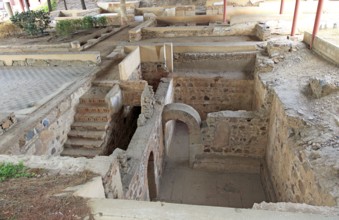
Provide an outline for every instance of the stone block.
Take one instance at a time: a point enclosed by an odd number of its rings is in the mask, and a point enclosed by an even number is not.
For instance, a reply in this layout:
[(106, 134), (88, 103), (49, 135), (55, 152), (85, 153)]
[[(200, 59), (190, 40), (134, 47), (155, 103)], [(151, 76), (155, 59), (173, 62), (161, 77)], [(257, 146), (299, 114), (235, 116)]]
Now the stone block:
[(260, 23), (255, 26), (256, 30), (256, 35), (260, 40), (265, 41), (270, 38), (271, 34), (271, 30), (269, 26), (264, 23)]
[(279, 40), (277, 41), (269, 41), (267, 44), (267, 51), (270, 57), (277, 57), (282, 56), (286, 53), (292, 51), (292, 42), (289, 40)]
[(257, 72), (264, 73), (273, 71), (274, 67), (274, 61), (271, 59), (267, 57), (261, 56), (257, 56), (256, 62), (255, 65), (255, 69)]
[(316, 97), (316, 98), (320, 98), (324, 96), (328, 95), (334, 92), (339, 91), (339, 82), (334, 82), (331, 78), (327, 77), (321, 79), (319, 78), (314, 78), (310, 79), (309, 85), (312, 92), (312, 95)]

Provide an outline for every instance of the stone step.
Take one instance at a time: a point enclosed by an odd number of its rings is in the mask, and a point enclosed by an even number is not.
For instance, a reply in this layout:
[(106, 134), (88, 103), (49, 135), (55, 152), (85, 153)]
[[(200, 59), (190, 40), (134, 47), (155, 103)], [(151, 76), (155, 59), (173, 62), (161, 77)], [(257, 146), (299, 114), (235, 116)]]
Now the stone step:
[(93, 131), (89, 130), (83, 131), (76, 130), (72, 130), (68, 133), (68, 137), (77, 138), (95, 139), (96, 140), (103, 140), (106, 134), (106, 132), (104, 131)]
[(108, 87), (98, 87), (92, 86), (89, 91), (80, 98), (80, 103), (90, 104), (97, 103), (105, 103), (105, 98), (106, 94), (110, 91), (110, 88)]
[(77, 113), (109, 113), (110, 111), (106, 103), (104, 103), (104, 105), (100, 103), (92, 105), (84, 104), (80, 104), (77, 108)]
[(105, 97), (81, 97), (80, 100), (80, 104), (103, 104), (107, 103), (105, 101)]
[(112, 88), (116, 83), (117, 85), (117, 80), (96, 80), (92, 82), (93, 87), (94, 86), (107, 87)]
[(97, 131), (105, 131), (108, 127), (109, 123), (105, 122), (75, 122), (71, 125), (71, 129), (73, 130), (84, 131), (88, 130)]
[(77, 148), (66, 148), (62, 151), (61, 156), (79, 157), (86, 157), (91, 158), (101, 154), (102, 153), (102, 149), (95, 149)]
[(75, 116), (75, 121), (78, 122), (109, 122), (111, 118), (109, 114), (105, 113), (77, 113)]
[(97, 140), (81, 138), (77, 138), (71, 137), (70, 139), (69, 137), (64, 145), (64, 148), (76, 148), (80, 149), (82, 148), (95, 149), (100, 148), (104, 141), (102, 140)]

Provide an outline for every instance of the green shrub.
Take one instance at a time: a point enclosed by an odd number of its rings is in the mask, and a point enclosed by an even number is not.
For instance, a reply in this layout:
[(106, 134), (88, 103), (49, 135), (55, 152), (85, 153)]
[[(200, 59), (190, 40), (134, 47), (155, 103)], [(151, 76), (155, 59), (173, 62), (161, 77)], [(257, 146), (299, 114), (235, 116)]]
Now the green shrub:
[(18, 163), (20, 164), (6, 163), (0, 163), (0, 182), (4, 181), (11, 178), (28, 177), (33, 177), (34, 175), (34, 174), (27, 171), (27, 167), (24, 166), (22, 162)]
[(102, 17), (98, 17), (97, 20), (97, 26), (101, 27), (106, 26), (107, 26), (107, 22), (108, 24), (107, 19), (105, 16), (100, 16)]
[(83, 29), (90, 29), (96, 26), (96, 18), (91, 16), (85, 16), (82, 20)]
[(47, 28), (49, 23), (50, 23), (50, 19), (49, 14), (45, 12), (40, 10), (41, 11), (30, 11), (19, 13), (17, 13), (9, 19), (13, 22), (13, 23), (30, 35), (38, 35), (43, 33)]
[(67, 20), (61, 20), (57, 22), (56, 27), (56, 31), (57, 35), (62, 36), (68, 36), (76, 31), (90, 29), (96, 27), (102, 27), (107, 25), (107, 21), (106, 17), (100, 17), (98, 18), (90, 16), (86, 16), (82, 19), (77, 19), (71, 20), (73, 19)]
[(69, 35), (77, 30), (78, 30), (77, 25), (77, 23), (79, 23), (81, 27), (81, 21), (80, 19), (78, 20), (62, 20), (57, 22), (56, 27), (56, 31), (57, 35), (61, 36), (65, 36)]

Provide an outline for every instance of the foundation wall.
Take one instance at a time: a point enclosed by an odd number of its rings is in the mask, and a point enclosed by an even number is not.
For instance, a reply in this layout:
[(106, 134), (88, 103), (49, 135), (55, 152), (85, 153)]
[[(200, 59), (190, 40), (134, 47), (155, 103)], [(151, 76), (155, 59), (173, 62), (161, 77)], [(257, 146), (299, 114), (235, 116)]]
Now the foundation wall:
[(204, 152), (207, 153), (226, 155), (241, 156), (249, 157), (264, 158), (265, 154), (265, 150), (267, 143), (268, 118), (262, 117), (250, 111), (220, 111), (222, 112), (208, 113), (206, 121), (207, 125), (208, 126), (202, 129)]
[(255, 23), (251, 24), (240, 24), (229, 27), (230, 26), (188, 26), (166, 27), (146, 27), (141, 30), (142, 39), (162, 38), (181, 37), (198, 37), (202, 36), (206, 37), (211, 36), (227, 36), (242, 35), (246, 35), (255, 36)]
[(160, 178), (163, 171), (163, 161), (165, 153), (164, 139), (161, 116), (164, 105), (171, 100), (172, 95), (168, 95), (166, 94), (171, 93), (170, 80), (168, 80), (160, 84), (156, 94), (155, 93), (156, 103), (152, 117), (147, 122), (145, 125), (138, 127), (128, 147), (127, 154), (127, 158), (130, 158), (128, 172), (123, 177), (123, 185), (127, 186), (124, 197), (127, 199), (142, 200), (150, 200), (149, 195), (148, 186), (147, 171), (148, 159), (151, 152), (153, 152), (154, 158), (155, 180), (157, 191), (159, 191)]
[(269, 138), (266, 153), (266, 160), (268, 169), (278, 201), (301, 203), (305, 203), (313, 205), (334, 206), (336, 203), (333, 197), (328, 192), (324, 190), (318, 182), (310, 166), (308, 159), (304, 160), (302, 154), (302, 149), (297, 144), (296, 138), (299, 139), (304, 125), (300, 119), (289, 117), (291, 116), (286, 115), (283, 105), (277, 96), (275, 96), (272, 103), (272, 107), (269, 125)]
[(161, 78), (167, 77), (168, 76), (168, 72), (165, 66), (164, 62), (156, 62), (154, 63), (149, 62), (145, 63), (142, 63), (141, 65), (142, 79), (146, 80), (150, 86), (152, 86), (154, 91), (156, 91), (160, 82)]
[(253, 80), (232, 80), (219, 77), (210, 78), (194, 77), (178, 77), (180, 76), (174, 78), (174, 82), (173, 84), (175, 93), (174, 98), (175, 102), (184, 103), (190, 105), (198, 111), (202, 120), (206, 119), (208, 113), (213, 112), (217, 112), (223, 110), (252, 110), (253, 88), (254, 83)]
[(251, 74), (249, 74), (253, 72), (256, 58), (256, 52), (240, 52), (235, 53), (229, 52), (230, 53), (216, 52), (211, 52), (207, 53), (201, 52), (181, 52), (175, 53), (179, 49), (174, 48), (174, 70), (187, 69), (192, 70), (193, 68), (198, 71), (204, 70), (205, 71), (215, 72), (219, 71), (225, 73), (224, 75), (227, 77), (227, 71), (239, 71), (249, 73), (247, 77), (242, 78), (253, 78)]

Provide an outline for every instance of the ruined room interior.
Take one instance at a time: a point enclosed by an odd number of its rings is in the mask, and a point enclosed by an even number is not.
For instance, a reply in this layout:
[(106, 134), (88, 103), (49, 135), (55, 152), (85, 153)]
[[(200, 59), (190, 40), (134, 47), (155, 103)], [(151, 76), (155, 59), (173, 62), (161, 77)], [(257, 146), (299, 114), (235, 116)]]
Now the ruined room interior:
[[(226, 215), (231, 219), (251, 218), (271, 219), (274, 214), (276, 219), (339, 219), (339, 1), (262, 0), (256, 1), (236, 0), (142, 0), (125, 2), (128, 19), (127, 24), (115, 25), (97, 33), (83, 33), (89, 35), (66, 43), (43, 44), (38, 42), (30, 44), (16, 44), (0, 43), (0, 90), (2, 94), (0, 112), (0, 163), (22, 163), (31, 169), (42, 169), (50, 176), (76, 175), (85, 171), (94, 177), (51, 196), (73, 196), (83, 198), (90, 212), (78, 218), (109, 219), (133, 218), (140, 219), (224, 219)], [(120, 18), (121, 1), (98, 1), (85, 10), (71, 8), (73, 15), (100, 8), (100, 13)], [(68, 12), (59, 1), (55, 21), (66, 20)], [(0, 191), (0, 220), (2, 216), (1, 200), (8, 206), (5, 194)], [(51, 216), (45, 215), (45, 219), (62, 218), (59, 214)]]

